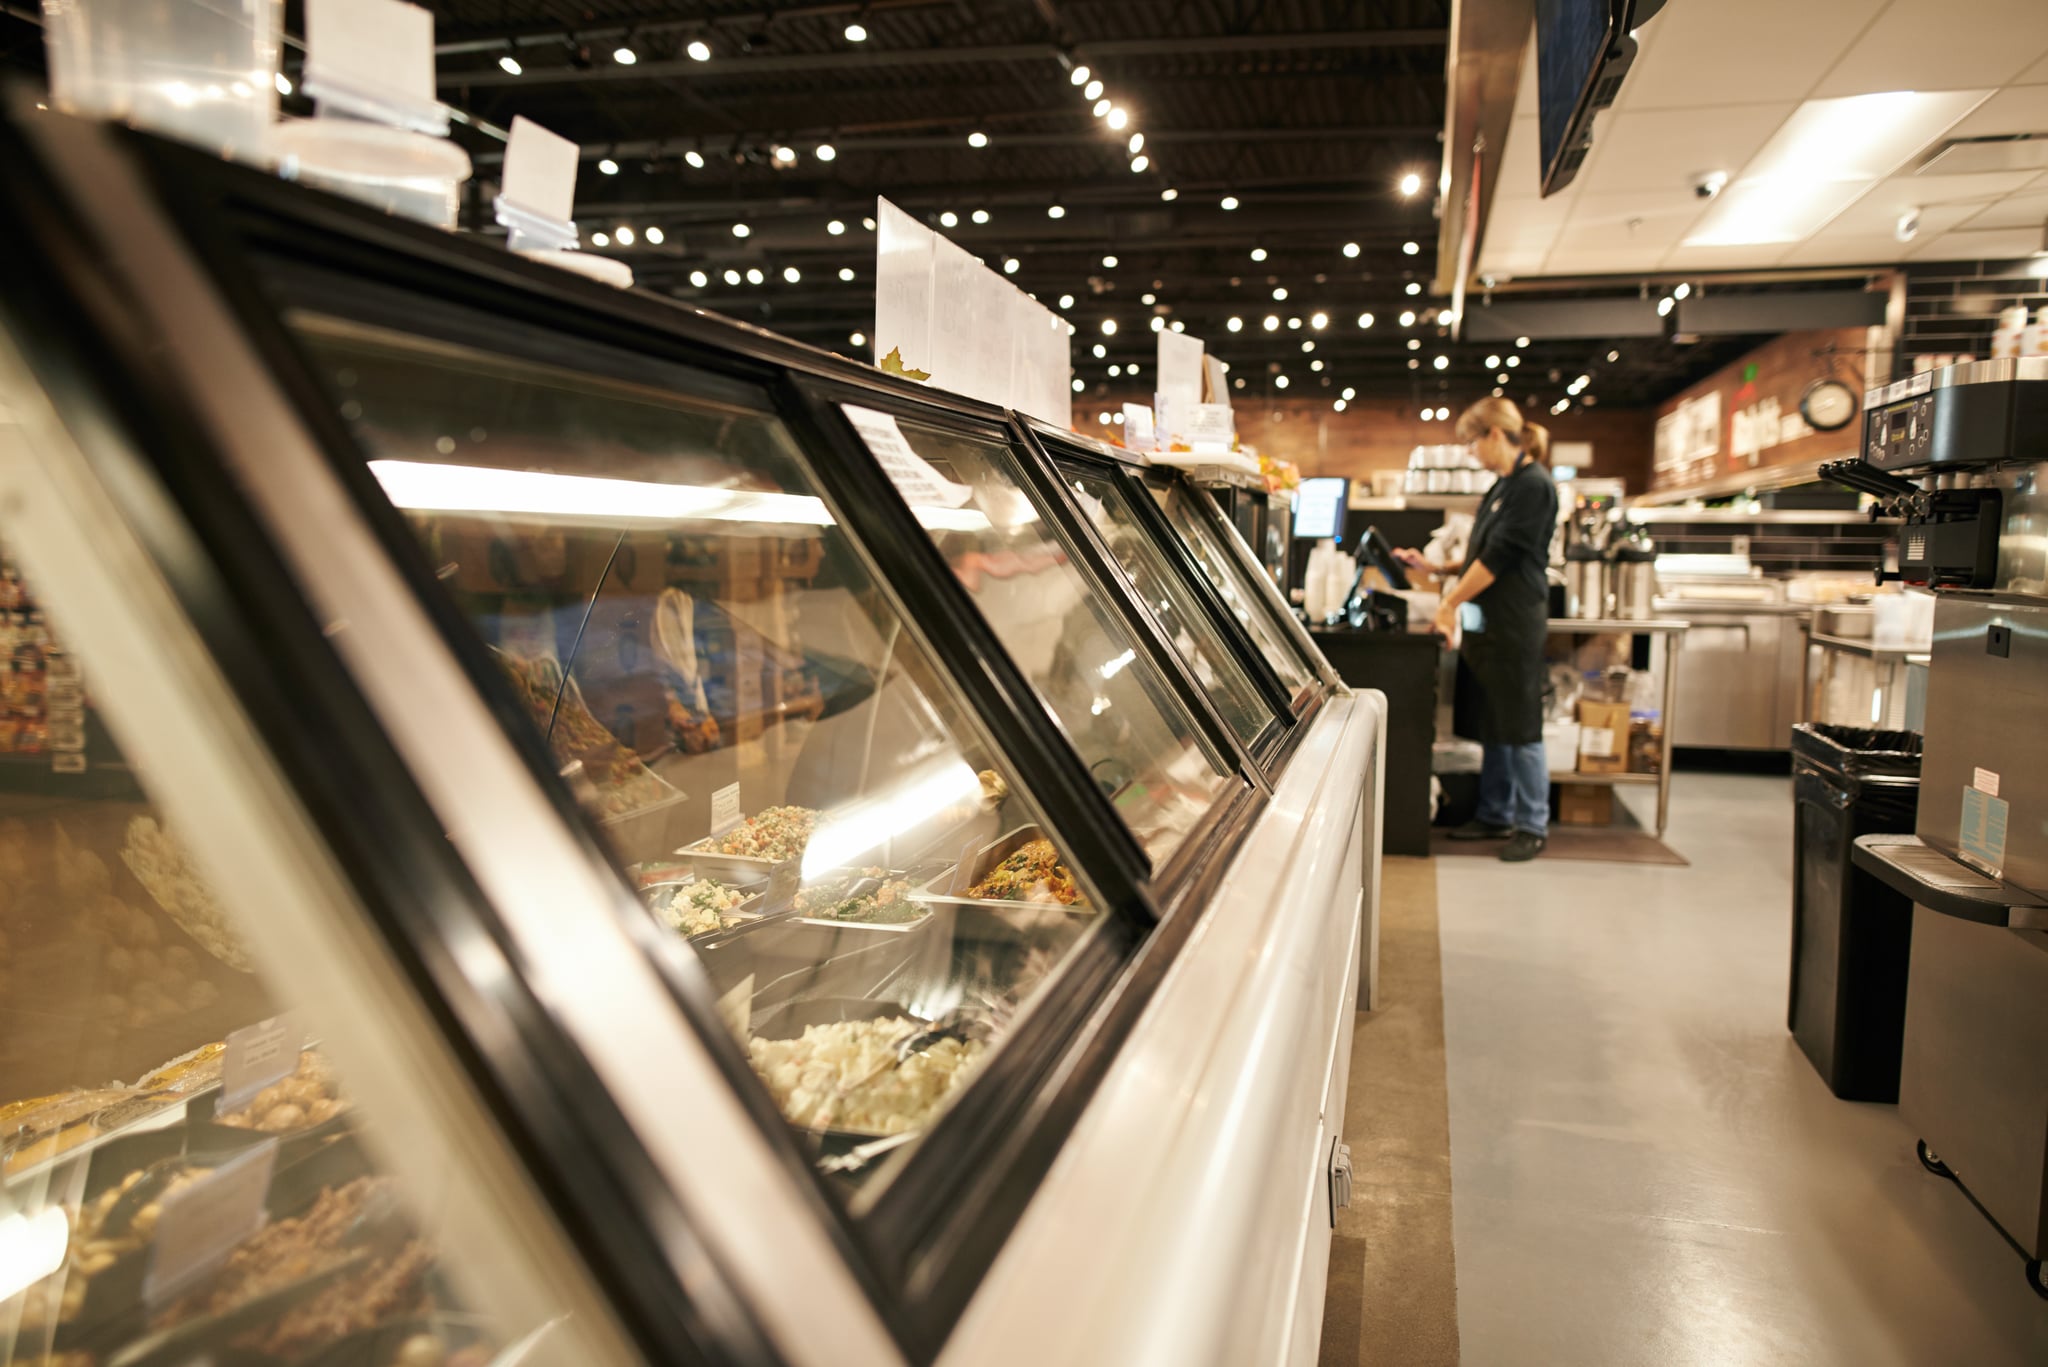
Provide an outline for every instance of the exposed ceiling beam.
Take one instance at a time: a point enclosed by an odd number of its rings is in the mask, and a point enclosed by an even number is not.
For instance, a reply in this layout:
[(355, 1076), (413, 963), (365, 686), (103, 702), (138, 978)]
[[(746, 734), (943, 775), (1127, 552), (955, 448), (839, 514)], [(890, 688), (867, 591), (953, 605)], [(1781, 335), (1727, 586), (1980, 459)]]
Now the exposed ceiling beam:
[(498, 53), (517, 47), (532, 47), (570, 41), (607, 41), (634, 35), (675, 32), (702, 32), (725, 28), (762, 27), (814, 18), (868, 16), (884, 12), (953, 7), (955, 0), (838, 0), (834, 3), (806, 4), (748, 12), (721, 14), (686, 20), (660, 20), (630, 25), (604, 24), (568, 29), (559, 25), (510, 27), (487, 36), (471, 36), (436, 44), (436, 55), (456, 55), (479, 52)]
[[(1064, 62), (1069, 56), (1053, 44), (1034, 43), (769, 55), (694, 60), (642, 61), (629, 66), (603, 61), (585, 70), (572, 66), (530, 68), (516, 76), (493, 67), (440, 71), (437, 81), (444, 88), (659, 80), (681, 78), (700, 80), (941, 65)], [(1076, 55), (1090, 61), (1163, 56), (1204, 56), (1293, 51), (1327, 52), (1444, 45), (1448, 30), (1425, 28), (1102, 40), (1083, 44)]]
[[(830, 140), (838, 157), (911, 150), (962, 150), (965, 141), (958, 133), (839, 137), (829, 129), (809, 129), (770, 135), (681, 134), (616, 142), (592, 142), (581, 146), (582, 160), (676, 157), (691, 149), (708, 156), (722, 156), (775, 141), (794, 145)], [(1427, 141), (1435, 138), (1439, 131), (1431, 125), (1355, 125), (1288, 128), (1199, 128), (1147, 130), (1146, 143), (1157, 146), (1221, 143), (1233, 144), (1337, 141)], [(1106, 135), (1098, 123), (1084, 129), (1065, 132), (1011, 133), (994, 135), (990, 149), (1098, 146), (1118, 152), (1124, 143), (1123, 135)], [(502, 161), (502, 153), (486, 152), (472, 158), (479, 165)], [(960, 128), (977, 125), (972, 116), (957, 119)], [(1047, 110), (1049, 116), (1066, 111)]]

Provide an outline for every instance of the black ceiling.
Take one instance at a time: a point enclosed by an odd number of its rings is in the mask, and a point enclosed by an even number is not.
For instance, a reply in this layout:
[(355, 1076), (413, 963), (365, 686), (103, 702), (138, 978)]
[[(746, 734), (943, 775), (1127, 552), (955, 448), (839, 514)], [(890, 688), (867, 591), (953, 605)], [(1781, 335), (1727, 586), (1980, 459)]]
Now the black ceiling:
[[(463, 0), (428, 5), (436, 13), (441, 95), (470, 123), (456, 132), (478, 162), (469, 215), (483, 225), (500, 145), (491, 134), (521, 114), (583, 144), (577, 211), (587, 246), (628, 260), (642, 285), (817, 344), (864, 356), (851, 337), (872, 328), (875, 197), (890, 198), (1012, 277), (1076, 324), (1075, 371), (1090, 386), (1108, 382), (1108, 367), (1152, 360), (1151, 318), (1183, 324), (1257, 388), (1286, 373), (1296, 394), (1351, 387), (1367, 395), (1456, 404), (1494, 387), (1483, 344), (1453, 344), (1434, 318), (1450, 301), (1430, 295), (1449, 0), (875, 0), (834, 3)], [(1594, 373), (1593, 399), (1617, 406), (1656, 401), (1730, 358), (1749, 338), (1683, 346), (1661, 338), (1618, 346), (1538, 340), (1526, 350), (1507, 392), (1548, 406), (1578, 374)], [(1070, 76), (1084, 64), (1131, 121), (1113, 132)], [(0, 21), (11, 63), (32, 64), (20, 22)], [(1132, 171), (1131, 133), (1144, 134), (1145, 169)], [(1410, 196), (1398, 184), (1412, 172), (1423, 184)]]

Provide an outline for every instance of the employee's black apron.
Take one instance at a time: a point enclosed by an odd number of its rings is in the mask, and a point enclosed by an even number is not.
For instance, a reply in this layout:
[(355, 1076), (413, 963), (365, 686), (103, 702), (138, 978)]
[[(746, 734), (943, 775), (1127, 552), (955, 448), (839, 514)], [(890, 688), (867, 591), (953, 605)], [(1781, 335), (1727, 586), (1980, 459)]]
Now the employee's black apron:
[[(1488, 564), (1498, 578), (1478, 604), (1484, 619), (1480, 630), (1466, 630), (1462, 636), (1454, 694), (1453, 728), (1456, 734), (1486, 744), (1526, 744), (1542, 742), (1547, 673), (1544, 661), (1548, 613), (1547, 597), (1530, 600), (1527, 594), (1516, 594), (1506, 581), (1512, 566)], [(1499, 499), (1509, 480), (1523, 477), (1529, 466), (1525, 460), (1511, 475), (1496, 481), (1482, 500), (1468, 545), (1482, 548), (1488, 522), (1499, 514)], [(1535, 477), (1548, 478), (1538, 470)]]

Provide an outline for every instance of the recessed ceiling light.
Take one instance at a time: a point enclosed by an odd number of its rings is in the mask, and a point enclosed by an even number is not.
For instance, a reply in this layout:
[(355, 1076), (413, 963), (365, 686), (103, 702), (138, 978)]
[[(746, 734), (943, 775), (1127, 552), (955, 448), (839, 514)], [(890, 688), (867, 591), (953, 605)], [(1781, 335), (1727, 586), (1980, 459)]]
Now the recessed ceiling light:
[(1515, 342), (1515, 346), (1519, 349), (1527, 348), (1531, 343), (1531, 339), (1526, 336), (1518, 336)]
[(1689, 297), (1691, 290), (1690, 284), (1682, 281), (1673, 289), (1673, 297), (1681, 301)]
[(1113, 269), (1117, 267), (1119, 263), (1118, 258), (1114, 255), (1106, 255), (1100, 259), (1102, 266), (1106, 269)]
[(1342, 254), (1347, 258), (1357, 258), (1361, 253), (1360, 245), (1356, 242), (1346, 242), (1342, 249)]
[(857, 347), (865, 345), (868, 340), (863, 333), (856, 331), (850, 335), (849, 340), (851, 344)]
[(1420, 351), (1422, 343), (1420, 338), (1410, 338), (1407, 343), (1407, 348), (1412, 351)]
[(687, 54), (694, 60), (701, 62), (708, 61), (712, 54), (711, 50), (708, 44), (701, 39), (692, 41), (686, 48)]
[(1412, 240), (1404, 242), (1402, 249), (1403, 253), (1410, 256), (1418, 255), (1420, 250), (1419, 243), (1415, 241)]
[(1015, 274), (1021, 267), (1021, 262), (1018, 258), (1010, 257), (1003, 262), (1003, 269), (1006, 274)]
[(838, 273), (839, 279), (843, 282), (853, 282), (856, 278), (856, 272), (850, 267), (841, 267)]
[(1422, 287), (1419, 282), (1411, 281), (1405, 286), (1405, 293), (1410, 296), (1419, 296), (1422, 291)]
[(1412, 326), (1416, 320), (1416, 314), (1411, 310), (1405, 310), (1400, 314), (1399, 321), (1401, 326), (1405, 327)]
[(1086, 84), (1090, 78), (1091, 72), (1089, 67), (1085, 65), (1079, 65), (1074, 68), (1070, 74), (1071, 84), (1078, 87)]
[(1398, 184), (1400, 193), (1405, 197), (1411, 197), (1419, 191), (1422, 183), (1422, 178), (1418, 173), (1408, 172), (1401, 177)]
[(1240, 202), (1235, 195), (1226, 195), (1220, 201), (1220, 207), (1226, 211), (1233, 211), (1238, 208)]
[(1055, 204), (1048, 207), (1047, 212), (1048, 217), (1055, 220), (1064, 218), (1066, 211), (1062, 205)]
[(835, 219), (828, 222), (827, 227), (828, 234), (835, 236), (842, 235), (845, 231), (845, 225), (843, 221)]
[(598, 163), (598, 168), (602, 174), (609, 176), (618, 174), (620, 168), (618, 163), (610, 157), (604, 157)]
[(1369, 312), (1365, 312), (1358, 315), (1357, 324), (1361, 329), (1369, 329), (1374, 325), (1375, 319), (1374, 315)]
[(593, 245), (601, 248), (609, 246), (611, 241), (610, 237), (607, 233), (601, 231), (592, 233), (591, 240)]
[(1309, 322), (1312, 329), (1323, 330), (1328, 324), (1328, 314), (1319, 311), (1311, 315)]
[(979, 129), (969, 133), (967, 141), (970, 147), (977, 149), (986, 148), (989, 144), (989, 139), (987, 134)]
[(1434, 368), (1440, 371), (1447, 370), (1450, 364), (1448, 356), (1443, 355), (1438, 355), (1433, 359), (1432, 364)]
[(814, 154), (819, 161), (830, 162), (836, 159), (836, 147), (828, 143), (817, 145)]
[(1506, 359), (1506, 364), (1510, 369), (1519, 366), (1521, 358), (1515, 355), (1511, 355)]
[(1285, 287), (1275, 287), (1272, 292), (1272, 297), (1276, 302), (1285, 301), (1288, 297), (1288, 292)]
[(1311, 362), (1310, 370), (1320, 373), (1324, 368), (1324, 362), (1320, 359)]
[(693, 169), (702, 169), (706, 163), (703, 157), (698, 151), (692, 149), (685, 152), (684, 159)]
[(1107, 353), (1107, 349), (1104, 344), (1098, 343), (1092, 347), (1092, 354), (1098, 359), (1106, 358)]
[(1156, 333), (1164, 331), (1166, 327), (1166, 321), (1162, 316), (1154, 315), (1149, 321), (1150, 329)]
[(644, 231), (644, 240), (653, 245), (661, 245), (665, 240), (665, 233), (659, 226), (651, 226)]
[(1114, 319), (1104, 319), (1101, 325), (1101, 330), (1104, 335), (1114, 335), (1117, 330), (1117, 325)]
[(864, 229), (871, 232), (876, 231), (876, 221), (871, 217), (864, 217), (862, 221)]
[(1148, 306), (1156, 304), (1157, 300), (1157, 294), (1148, 291), (1141, 296), (1141, 303)]
[(1178, 196), (1178, 192), (1176, 188), (1169, 187), (1161, 190), (1161, 200), (1169, 202), (1176, 200)]
[[(498, 64), (506, 73), (516, 76), (523, 74), (522, 64), (513, 55), (507, 54), (498, 58)], [(290, 94), (289, 90), (280, 90), (281, 94)]]
[(1617, 362), (1620, 358), (1620, 354), (1618, 350), (1611, 350), (1607, 355), (1607, 360), (1611, 363)]
[(1283, 374), (1274, 376), (1274, 383), (1276, 388), (1283, 389), (1287, 388), (1290, 382), (1288, 377)]
[(1347, 400), (1340, 398), (1334, 401), (1333, 406), (1334, 411), (1341, 412), (1345, 411), (1347, 407)]
[(1420, 361), (1416, 358), (1410, 358), (1407, 363), (1407, 368), (1411, 370), (1417, 370), (1420, 366)]
[(637, 54), (634, 49), (629, 46), (622, 45), (615, 49), (612, 55), (615, 62), (620, 65), (629, 66), (634, 65), (637, 61)]
[(786, 283), (794, 284), (801, 282), (801, 273), (798, 267), (788, 266), (783, 269), (782, 276)]
[(708, 286), (710, 278), (703, 270), (693, 270), (689, 276), (690, 281), (693, 286), (700, 289)]
[(1341, 398), (1346, 401), (1350, 401), (1356, 397), (1356, 389), (1353, 387), (1347, 387), (1342, 391)]
[(1500, 363), (1500, 357), (1496, 354), (1490, 354), (1484, 360), (1484, 366), (1488, 369), (1495, 369), (1499, 367)]
[(737, 286), (742, 283), (743, 277), (737, 269), (728, 269), (723, 272), (723, 279), (728, 286)]
[(1262, 247), (1254, 247), (1250, 252), (1250, 259), (1256, 262), (1262, 262), (1266, 260), (1268, 256), (1267, 250)]
[(1059, 301), (1059, 308), (1063, 310), (1071, 309), (1074, 305), (1075, 301), (1075, 297), (1070, 294), (1063, 294)]
[(948, 228), (956, 227), (959, 221), (957, 214), (950, 210), (940, 213), (939, 220), (941, 226)]
[(1133, 173), (1143, 173), (1149, 166), (1149, 157), (1141, 154), (1131, 159), (1130, 168)]
[(1304, 354), (1312, 353), (1315, 349), (1316, 343), (1312, 340), (1304, 340), (1301, 345), (1301, 349)]
[(1504, 385), (1508, 381), (1509, 377), (1504, 371), (1496, 375), (1496, 383)]
[(1107, 120), (1108, 126), (1113, 130), (1120, 131), (1129, 125), (1129, 113), (1121, 107), (1115, 107), (1108, 113)]
[(1438, 323), (1444, 326), (1448, 326), (1453, 323), (1455, 316), (1451, 309), (1446, 308), (1439, 311), (1437, 318)]
[(1101, 118), (1108, 114), (1114, 106), (1112, 102), (1106, 96), (1095, 101), (1092, 110), (1095, 117)]
[(1302, 325), (1302, 319), (1298, 317), (1288, 317), (1287, 322), (1288, 328), (1298, 330)]
[(855, 43), (865, 42), (868, 37), (868, 32), (863, 25), (856, 22), (847, 24), (842, 34), (847, 41)]
[(1108, 371), (1109, 375), (1113, 378), (1121, 377), (1122, 373), (1122, 368), (1118, 365), (1111, 365)]
[(1243, 327), (1243, 321), (1241, 317), (1237, 316), (1231, 316), (1226, 323), (1227, 332), (1235, 333), (1240, 332)]
[(746, 278), (749, 283), (756, 285), (765, 284), (765, 274), (758, 268), (750, 268), (746, 273)]
[(779, 164), (787, 165), (795, 163), (798, 158), (798, 154), (794, 148), (784, 145), (778, 145), (773, 149), (772, 158)]
[(1145, 138), (1143, 132), (1134, 132), (1128, 142), (1128, 150), (1134, 154), (1142, 151), (1145, 143)]
[(1185, 331), (1185, 324), (1182, 320), (1176, 319), (1170, 325), (1171, 331), (1177, 333), (1181, 333)]
[(1265, 331), (1270, 332), (1277, 331), (1281, 325), (1281, 321), (1276, 315), (1267, 315), (1264, 319), (1262, 325)]
[(733, 236), (743, 239), (750, 236), (751, 230), (747, 224), (743, 223), (735, 223), (731, 230)]
[(1659, 299), (1656, 311), (1660, 317), (1668, 316), (1675, 305), (1675, 301), (1668, 295)]

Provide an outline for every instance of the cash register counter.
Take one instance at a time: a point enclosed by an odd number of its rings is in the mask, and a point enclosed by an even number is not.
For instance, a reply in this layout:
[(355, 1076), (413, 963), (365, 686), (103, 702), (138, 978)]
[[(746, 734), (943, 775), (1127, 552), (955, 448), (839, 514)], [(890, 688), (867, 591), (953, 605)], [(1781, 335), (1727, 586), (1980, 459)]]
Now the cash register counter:
[(1432, 756), (1436, 724), (1441, 636), (1425, 624), (1399, 631), (1314, 627), (1311, 637), (1348, 686), (1381, 690), (1387, 698), (1384, 810), (1382, 851), (1391, 855), (1426, 856), (1429, 852)]

